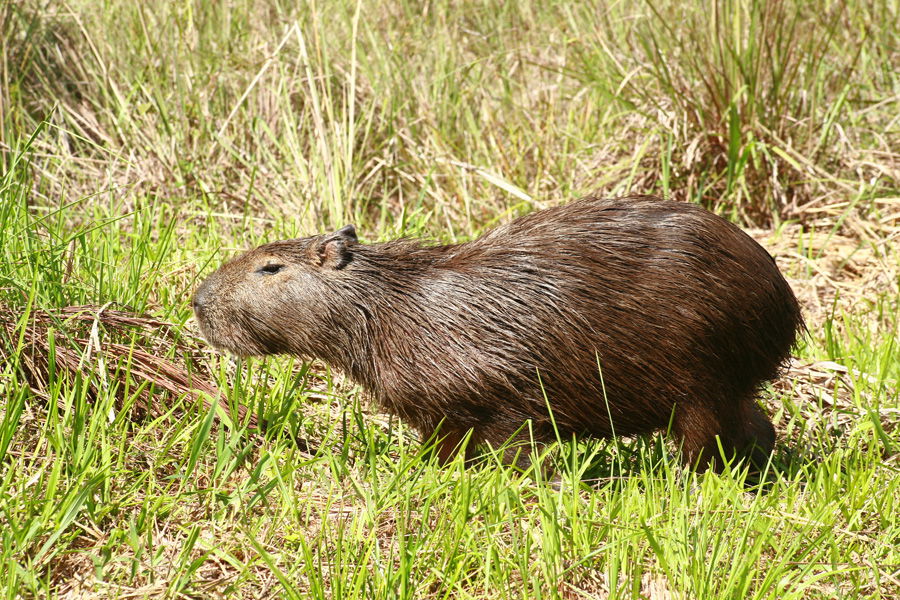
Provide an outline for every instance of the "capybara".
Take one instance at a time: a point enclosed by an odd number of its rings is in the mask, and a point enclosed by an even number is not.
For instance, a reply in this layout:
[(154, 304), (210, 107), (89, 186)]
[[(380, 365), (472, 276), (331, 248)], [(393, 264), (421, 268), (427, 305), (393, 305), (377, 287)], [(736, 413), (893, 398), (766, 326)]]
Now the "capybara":
[(681, 442), (685, 462), (703, 468), (727, 458), (739, 456), (764, 464), (773, 447), (776, 432), (754, 399), (762, 384), (776, 377), (804, 325), (796, 298), (769, 253), (738, 227), (696, 205), (643, 196), (614, 199), (586, 198), (517, 218), (470, 242), (440, 246), (407, 239), (361, 245), (351, 224), (333, 233), (264, 244), (229, 261), (199, 285), (192, 302), (202, 333), (212, 345), (243, 356), (285, 353), (322, 361), (342, 371), (369, 392), (383, 408), (412, 424), (426, 440), (436, 435), (438, 458), (446, 462), (471, 430), (467, 454), (477, 442), (497, 444), (531, 434), (538, 443), (578, 436), (634, 435), (670, 428)]

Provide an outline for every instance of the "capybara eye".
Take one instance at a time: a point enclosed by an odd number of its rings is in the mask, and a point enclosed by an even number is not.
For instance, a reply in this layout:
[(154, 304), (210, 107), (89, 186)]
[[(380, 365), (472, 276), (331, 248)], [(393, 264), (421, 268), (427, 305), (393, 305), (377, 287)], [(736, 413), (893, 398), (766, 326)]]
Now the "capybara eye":
[(257, 273), (265, 275), (270, 275), (275, 274), (279, 272), (286, 266), (282, 264), (268, 264), (261, 267), (257, 270)]

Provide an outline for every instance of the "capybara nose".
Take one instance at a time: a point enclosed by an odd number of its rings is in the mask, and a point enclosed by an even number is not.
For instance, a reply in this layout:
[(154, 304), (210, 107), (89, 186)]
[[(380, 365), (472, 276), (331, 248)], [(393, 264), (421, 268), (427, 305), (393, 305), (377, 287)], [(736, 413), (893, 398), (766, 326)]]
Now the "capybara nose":
[(193, 310), (198, 317), (200, 317), (203, 311), (208, 305), (210, 295), (208, 290), (209, 290), (208, 280), (200, 284), (195, 292), (191, 301)]

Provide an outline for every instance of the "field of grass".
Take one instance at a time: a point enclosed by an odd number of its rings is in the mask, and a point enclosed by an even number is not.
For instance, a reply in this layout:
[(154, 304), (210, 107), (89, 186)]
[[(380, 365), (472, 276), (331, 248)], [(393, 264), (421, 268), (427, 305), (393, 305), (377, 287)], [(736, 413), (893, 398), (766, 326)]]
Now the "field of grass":
[[(699, 598), (900, 598), (900, 51), (897, 0), (642, 2), (409, 2), (190, 0), (175, 2), (15, 0), (0, 3), (0, 583), (5, 598)], [(517, 471), (487, 453), (479, 466), (436, 466), (413, 431), (379, 411), (340, 373), (285, 357), (238, 362), (210, 351), (198, 338), (188, 299), (200, 279), (237, 250), (269, 240), (311, 234), (353, 222), (365, 242), (406, 235), (461, 242), (517, 215), (592, 193), (609, 195), (652, 193), (705, 205), (743, 225), (772, 252), (800, 298), (810, 330), (785, 375), (762, 395), (779, 435), (773, 464), (760, 478), (739, 469), (699, 474), (680, 468), (675, 447), (661, 437), (563, 443), (551, 450), (560, 485), (550, 485), (541, 470)]]

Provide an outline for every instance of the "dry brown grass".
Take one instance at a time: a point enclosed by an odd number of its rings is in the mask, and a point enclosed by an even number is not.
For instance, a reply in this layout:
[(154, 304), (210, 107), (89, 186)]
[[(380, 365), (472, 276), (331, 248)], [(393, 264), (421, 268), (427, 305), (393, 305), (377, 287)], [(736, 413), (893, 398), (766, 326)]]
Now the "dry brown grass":
[[(93, 394), (115, 388), (120, 401), (136, 393), (132, 408), (136, 416), (155, 418), (169, 411), (164, 399), (185, 396), (192, 402), (201, 401), (207, 410), (216, 401), (227, 411), (227, 403), (198, 356), (199, 342), (174, 325), (149, 316), (103, 306), (88, 305), (64, 307), (53, 311), (33, 310), (26, 313), (0, 307), (0, 329), (5, 335), (0, 346), (0, 360), (6, 362), (15, 359), (33, 393), (39, 398), (50, 399), (49, 387), (58, 378), (79, 378), (90, 383)], [(246, 407), (240, 406), (240, 419), (245, 419)], [(250, 414), (250, 425), (255, 425), (256, 417)]]

